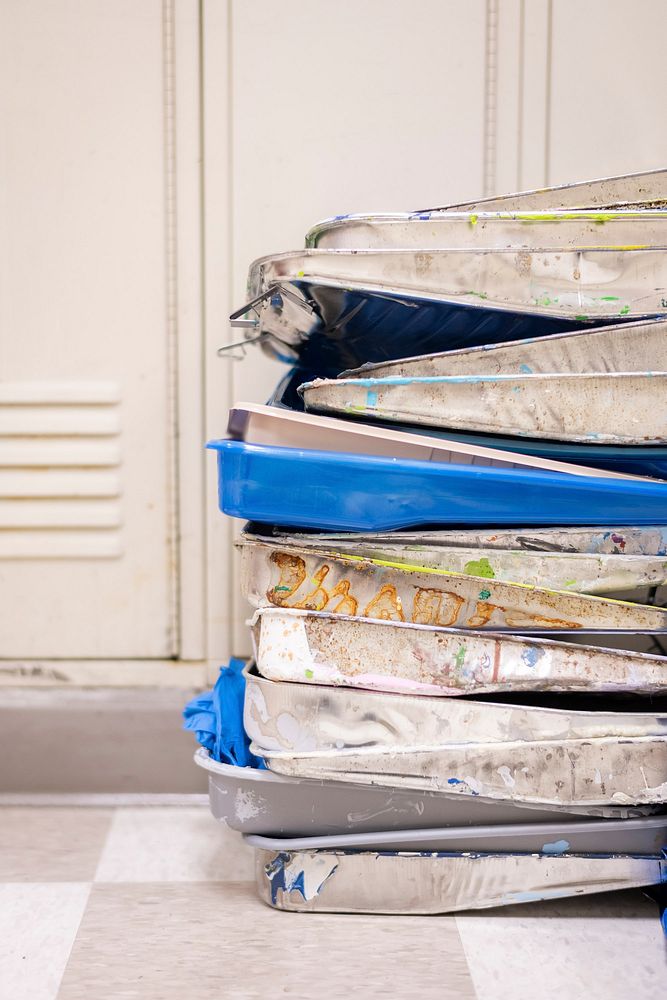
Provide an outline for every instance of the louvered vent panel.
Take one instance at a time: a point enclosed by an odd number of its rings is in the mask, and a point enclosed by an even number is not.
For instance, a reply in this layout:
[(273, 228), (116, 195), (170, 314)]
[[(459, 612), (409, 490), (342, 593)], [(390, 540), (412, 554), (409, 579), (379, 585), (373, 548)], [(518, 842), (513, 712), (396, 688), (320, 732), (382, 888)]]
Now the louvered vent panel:
[(75, 382), (0, 382), (0, 558), (16, 559), (73, 558), (113, 558), (122, 555), (121, 521), (120, 440), (120, 390), (116, 383), (79, 381)]

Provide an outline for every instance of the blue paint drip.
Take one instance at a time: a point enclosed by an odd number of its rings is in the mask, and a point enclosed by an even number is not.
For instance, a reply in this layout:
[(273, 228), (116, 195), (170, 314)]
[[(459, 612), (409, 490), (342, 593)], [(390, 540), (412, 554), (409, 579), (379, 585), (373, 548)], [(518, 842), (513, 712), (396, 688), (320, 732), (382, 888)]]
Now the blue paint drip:
[[(277, 901), (278, 890), (288, 891), (285, 874), (286, 867), (291, 860), (291, 855), (287, 852), (281, 852), (270, 862), (265, 865), (265, 873), (271, 884), (271, 899), (274, 906)], [(302, 895), (305, 901), (303, 885), (303, 872), (300, 877), (301, 883), (298, 887), (301, 891)], [(289, 888), (297, 887), (296, 880), (295, 883), (291, 883)]]
[(537, 663), (545, 654), (545, 650), (540, 647), (528, 647), (522, 652), (521, 657), (526, 666), (533, 668)]
[(524, 374), (532, 374), (533, 372), (532, 368), (528, 365), (524, 363), (522, 363), (519, 367), (519, 371)]
[(374, 391), (369, 389), (367, 392), (366, 404), (368, 408), (376, 408), (378, 401), (378, 393)]
[(546, 843), (543, 845), (542, 852), (548, 855), (560, 855), (569, 850), (570, 845), (568, 841), (564, 840), (559, 840), (552, 843)]

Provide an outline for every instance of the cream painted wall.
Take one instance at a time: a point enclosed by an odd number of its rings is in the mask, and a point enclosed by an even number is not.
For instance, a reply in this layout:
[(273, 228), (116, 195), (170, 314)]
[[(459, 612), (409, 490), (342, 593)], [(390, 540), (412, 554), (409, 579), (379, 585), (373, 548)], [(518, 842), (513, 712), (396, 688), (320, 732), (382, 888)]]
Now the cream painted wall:
[[(87, 383), (90, 399), (60, 401), (57, 419), (84, 420), (63, 438), (115, 446), (118, 462), (105, 465), (107, 495), (78, 500), (46, 495), (24, 515), (6, 506), (7, 517), (100, 518), (106, 524), (69, 526), (72, 544), (85, 536), (119, 541), (120, 555), (21, 559), (0, 558), (0, 584), (5, 612), (0, 683), (193, 683), (213, 675), (221, 658), (248, 648), (237, 587), (232, 524), (216, 512), (214, 458), (203, 455), (202, 440), (224, 434), (227, 408), (234, 399), (263, 400), (282, 370), (255, 351), (242, 363), (225, 362), (214, 351), (230, 337), (226, 315), (243, 301), (247, 265), (261, 253), (301, 246), (306, 228), (323, 216), (358, 210), (407, 209), (498, 191), (658, 166), (667, 161), (667, 135), (662, 108), (667, 72), (660, 50), (663, 0), (587, 0), (313, 0), (282, 0), (141, 0), (108, 4), (95, 0), (7, 0), (1, 5), (3, 141), (0, 153), (4, 292), (0, 315), (0, 405), (17, 412), (10, 398), (18, 383)], [(9, 483), (16, 443), (31, 445), (23, 421), (0, 444), (0, 483)], [(91, 382), (113, 382), (110, 402), (94, 396)], [(49, 415), (33, 384), (37, 416)], [(54, 524), (49, 538), (65, 537), (66, 525)]]

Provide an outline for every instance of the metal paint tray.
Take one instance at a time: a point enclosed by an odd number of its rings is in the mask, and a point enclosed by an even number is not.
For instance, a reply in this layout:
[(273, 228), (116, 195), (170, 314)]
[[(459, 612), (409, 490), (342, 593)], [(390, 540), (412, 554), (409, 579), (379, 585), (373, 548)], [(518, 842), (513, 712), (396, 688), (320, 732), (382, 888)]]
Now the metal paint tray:
[(533, 694), (527, 700), (508, 690), (501, 699), (476, 700), (373, 691), (359, 688), (270, 680), (245, 667), (244, 729), (254, 745), (261, 748), (261, 757), (274, 751), (283, 752), (392, 749), (399, 751), (417, 746), (433, 750), (471, 744), (612, 738), (667, 737), (667, 698), (658, 699), (652, 704), (633, 699), (627, 703), (596, 697)]
[(663, 693), (667, 690), (667, 657), (595, 645), (596, 636), (585, 637), (591, 645), (572, 644), (571, 639), (531, 637), (359, 618), (303, 610), (271, 607), (259, 610), (251, 622), (255, 657), (260, 674), (270, 679), (315, 684), (339, 685), (420, 695), (463, 695), (526, 691), (613, 692), (642, 694)]
[(471, 743), (432, 748), (422, 746), (302, 752), (267, 751), (250, 744), (254, 752), (262, 756), (273, 771), (294, 776), (352, 781), (368, 785), (389, 781), (397, 787), (451, 791), (464, 795), (556, 806), (619, 804), (667, 804), (667, 736), (657, 737), (574, 739), (533, 742)]
[(667, 528), (660, 526), (607, 525), (603, 527), (493, 528), (471, 530), (453, 529), (375, 533), (325, 533), (302, 533), (295, 531), (288, 535), (278, 528), (272, 529), (271, 536), (282, 543), (299, 545), (303, 547), (341, 551), (344, 544), (364, 544), (376, 547), (395, 546), (403, 550), (410, 548), (420, 552), (425, 549), (446, 548), (482, 548), (488, 550), (519, 550), (523, 552), (632, 556), (667, 556)]
[(219, 507), (225, 513), (248, 520), (304, 528), (379, 531), (422, 525), (481, 524), (605, 524), (613, 521), (652, 524), (667, 523), (667, 486), (661, 483), (569, 475), (531, 470), (435, 463), (255, 445), (239, 441), (211, 441), (208, 446), (217, 452)]
[(213, 816), (233, 829), (244, 833), (288, 837), (339, 835), (396, 830), (530, 823), (587, 822), (591, 817), (614, 821), (640, 818), (658, 812), (654, 806), (601, 806), (554, 810), (546, 805), (538, 807), (430, 791), (417, 791), (393, 787), (388, 783), (369, 786), (338, 781), (287, 777), (270, 771), (228, 765), (212, 760), (207, 750), (199, 749), (194, 755), (195, 763), (208, 772), (210, 806)]
[(306, 235), (306, 247), (323, 249), (418, 248), (422, 251), (451, 248), (464, 249), (489, 248), (562, 249), (573, 250), (606, 249), (622, 250), (631, 247), (664, 247), (667, 243), (667, 213), (660, 209), (623, 209), (614, 210), (496, 211), (477, 210), (473, 213), (449, 210), (414, 213), (383, 213), (353, 214), (326, 219), (316, 224)]
[(417, 914), (435, 914), (622, 889), (660, 883), (667, 880), (667, 864), (664, 860), (623, 855), (604, 857), (577, 855), (445, 853), (426, 853), (311, 851), (283, 852), (256, 850), (256, 882), (261, 900), (279, 909), (298, 911)]
[(632, 173), (507, 194), (493, 196), (445, 207), (440, 210), (499, 210), (506, 211), (519, 210), (578, 209), (631, 207), (664, 207), (667, 203), (667, 170), (660, 168), (652, 170)]
[[(471, 538), (469, 544), (447, 544), (448, 532), (444, 531), (434, 542), (434, 534), (424, 533), (420, 541), (404, 541), (400, 534), (368, 536), (364, 540), (343, 535), (321, 538), (317, 535), (295, 535), (290, 541), (313, 551), (333, 552), (409, 565), (417, 564), (447, 572), (481, 575), (498, 580), (580, 593), (601, 595), (640, 590), (647, 587), (659, 587), (667, 582), (667, 558), (663, 555), (613, 553), (587, 553), (526, 548), (517, 545), (501, 547), (496, 536), (495, 544), (485, 544), (484, 540)], [(560, 529), (566, 537), (567, 529)], [(291, 542), (283, 536), (286, 545)]]
[(241, 588), (243, 595), (253, 607), (277, 606), (308, 610), (326, 610), (331, 614), (441, 626), (478, 629), (510, 628), (518, 631), (597, 629), (665, 630), (667, 626), (667, 609), (597, 597), (497, 581), (483, 577), (443, 572), (422, 567), (313, 551), (295, 546), (245, 538), (238, 543), (241, 550)]
[(250, 265), (249, 302), (230, 317), (233, 324), (240, 320), (247, 338), (262, 335), (264, 348), (281, 360), (298, 360), (302, 367), (322, 375), (339, 373), (342, 369), (412, 355), (545, 335), (583, 328), (587, 324), (612, 323), (667, 315), (667, 250), (520, 251), (518, 250), (354, 250), (304, 250), (261, 258)]
[(621, 445), (667, 445), (667, 371), (603, 372), (493, 375), (401, 376), (318, 379), (300, 386), (306, 409), (346, 416), (375, 418), (395, 423), (587, 443), (591, 441)]
[(520, 341), (412, 357), (376, 364), (370, 364), (342, 373), (343, 377), (432, 377), (456, 375), (519, 375), (523, 374), (663, 371), (667, 370), (667, 321), (657, 319), (644, 322), (636, 322), (550, 336), (528, 342)]
[(309, 851), (313, 850), (334, 851), (464, 852), (538, 853), (555, 855), (572, 854), (623, 854), (660, 857), (667, 844), (667, 815), (632, 820), (610, 821), (531, 823), (477, 827), (450, 827), (438, 829), (380, 831), (371, 833), (282, 838), (248, 834), (243, 838), (252, 847), (281, 852)]

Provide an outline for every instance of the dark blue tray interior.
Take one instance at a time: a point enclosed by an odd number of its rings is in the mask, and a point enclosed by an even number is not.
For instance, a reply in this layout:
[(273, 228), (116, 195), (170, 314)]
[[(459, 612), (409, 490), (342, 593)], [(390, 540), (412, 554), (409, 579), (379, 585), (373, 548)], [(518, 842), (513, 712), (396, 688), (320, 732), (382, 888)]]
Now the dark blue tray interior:
[[(428, 353), (537, 337), (589, 328), (596, 323), (586, 316), (569, 319), (489, 308), (482, 302), (461, 303), (443, 302), (427, 298), (350, 289), (304, 280), (293, 280), (289, 284), (307, 299), (308, 307), (303, 310), (304, 339), (297, 345), (291, 345), (298, 351), (301, 367), (320, 376), (335, 376), (346, 369), (355, 368), (367, 362), (377, 362)], [(272, 296), (269, 308), (282, 311), (282, 297), (279, 290)], [(605, 323), (625, 321), (621, 316)]]

